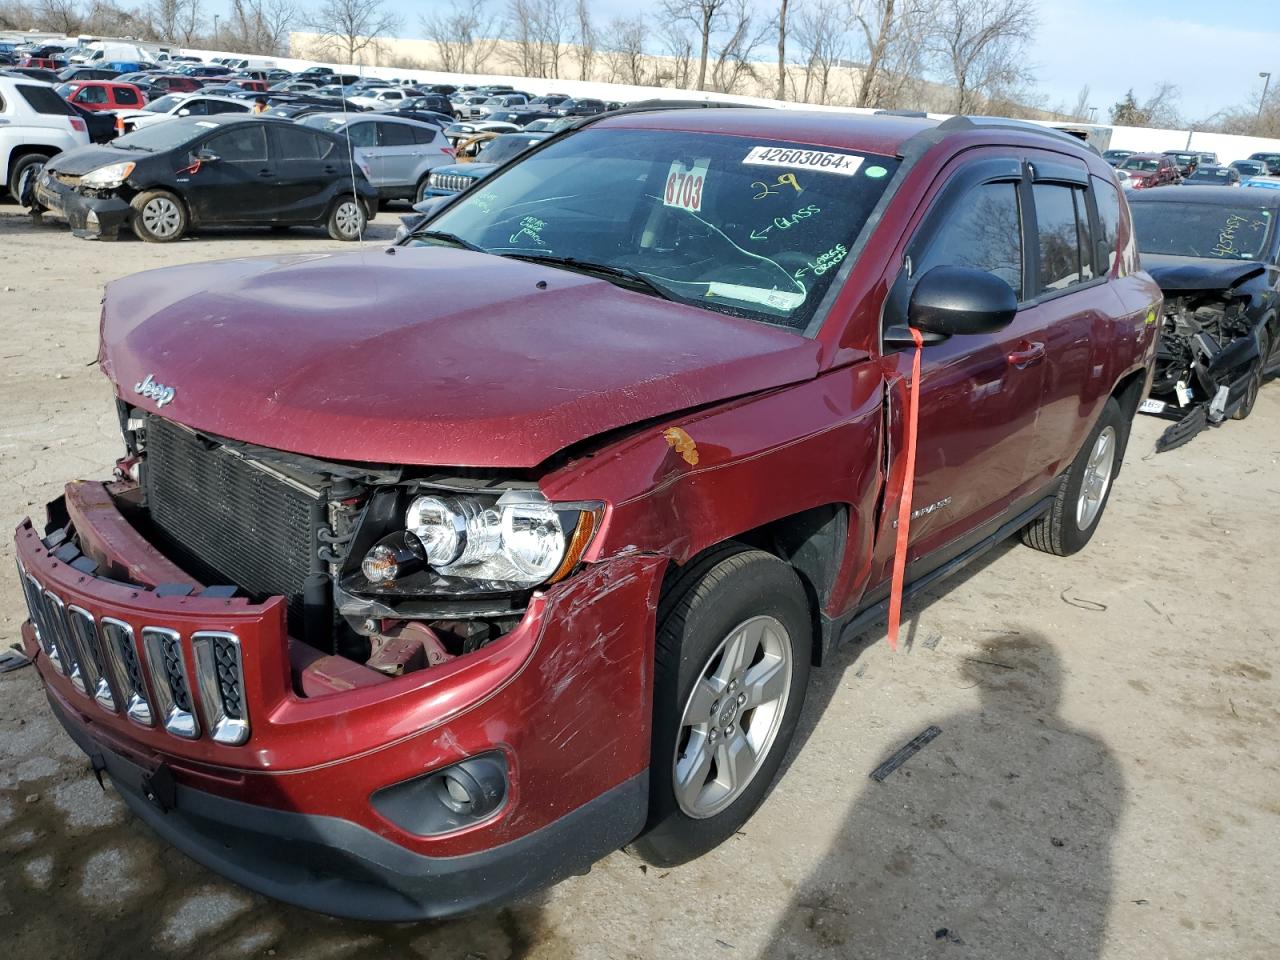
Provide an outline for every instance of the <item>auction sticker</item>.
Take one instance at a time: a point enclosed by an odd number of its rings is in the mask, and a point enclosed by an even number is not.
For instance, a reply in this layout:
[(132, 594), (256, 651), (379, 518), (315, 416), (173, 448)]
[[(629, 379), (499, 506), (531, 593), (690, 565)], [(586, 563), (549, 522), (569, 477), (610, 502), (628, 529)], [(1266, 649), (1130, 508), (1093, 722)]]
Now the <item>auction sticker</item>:
[(702, 159), (695, 161), (692, 167), (685, 167), (681, 161), (672, 161), (666, 183), (663, 201), (665, 206), (674, 207), (692, 212), (700, 212), (702, 195), (707, 175), (709, 160)]
[(742, 163), (749, 165), (775, 166), (811, 170), (847, 176), (855, 175), (863, 161), (863, 157), (837, 153), (793, 148), (769, 147), (758, 145), (752, 147)]

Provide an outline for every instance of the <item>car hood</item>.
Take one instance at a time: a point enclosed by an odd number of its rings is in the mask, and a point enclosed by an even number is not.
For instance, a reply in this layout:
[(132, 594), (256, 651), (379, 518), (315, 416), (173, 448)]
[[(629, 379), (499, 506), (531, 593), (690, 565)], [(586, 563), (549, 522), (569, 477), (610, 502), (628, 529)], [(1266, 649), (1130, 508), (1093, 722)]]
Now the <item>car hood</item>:
[(151, 155), (145, 152), (98, 144), (92, 144), (71, 149), (57, 155), (45, 166), (49, 171), (61, 173), (71, 176), (81, 176), (99, 168), (114, 163), (133, 161), (138, 162)]
[(486, 163), (474, 162), (449, 164), (437, 166), (432, 169), (432, 174), (455, 174), (478, 179), (482, 179), (494, 170), (499, 165), (492, 163)]
[(1265, 265), (1254, 261), (1151, 254), (1141, 254), (1142, 266), (1165, 292), (1199, 291), (1232, 289), (1265, 272)]
[(560, 269), (443, 247), (377, 248), (354, 253), (250, 258), (153, 270), (108, 284), (104, 304), (100, 361), (121, 399), (197, 429), (232, 439), (326, 459), (372, 463), (479, 467), (532, 467), (577, 441), (651, 418), (811, 378), (818, 372), (818, 343), (774, 327), (663, 300)]

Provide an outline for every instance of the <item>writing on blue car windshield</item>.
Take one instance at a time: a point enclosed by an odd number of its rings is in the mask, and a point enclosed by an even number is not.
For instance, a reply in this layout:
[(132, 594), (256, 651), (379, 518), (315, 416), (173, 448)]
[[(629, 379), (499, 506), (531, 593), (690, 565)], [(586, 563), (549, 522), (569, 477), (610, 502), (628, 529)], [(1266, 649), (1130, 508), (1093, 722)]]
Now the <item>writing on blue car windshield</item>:
[(410, 243), (452, 243), (495, 254), (598, 275), (603, 279), (680, 302), (800, 330), (808, 324), (897, 167), (897, 159), (833, 148), (725, 135), (681, 132), (587, 129), (552, 143), (494, 174), (479, 188), (430, 221)]
[(1274, 220), (1271, 210), (1244, 205), (1202, 204), (1167, 201), (1145, 201), (1131, 206), (1136, 242), (1141, 253), (1225, 259), (1262, 260), (1267, 250)]

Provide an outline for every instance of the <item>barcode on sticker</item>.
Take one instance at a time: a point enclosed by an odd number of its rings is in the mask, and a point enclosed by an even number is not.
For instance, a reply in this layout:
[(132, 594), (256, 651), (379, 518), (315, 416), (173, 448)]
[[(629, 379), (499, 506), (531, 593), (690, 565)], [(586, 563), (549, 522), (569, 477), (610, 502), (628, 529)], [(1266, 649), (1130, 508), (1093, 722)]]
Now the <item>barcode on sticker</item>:
[(697, 160), (692, 167), (687, 168), (678, 160), (671, 164), (665, 187), (663, 201), (665, 206), (675, 207), (692, 212), (700, 212), (702, 195), (705, 184), (709, 160)]
[(742, 163), (750, 165), (760, 165), (784, 167), (830, 173), (846, 176), (855, 175), (864, 159), (859, 156), (803, 149), (753, 146)]

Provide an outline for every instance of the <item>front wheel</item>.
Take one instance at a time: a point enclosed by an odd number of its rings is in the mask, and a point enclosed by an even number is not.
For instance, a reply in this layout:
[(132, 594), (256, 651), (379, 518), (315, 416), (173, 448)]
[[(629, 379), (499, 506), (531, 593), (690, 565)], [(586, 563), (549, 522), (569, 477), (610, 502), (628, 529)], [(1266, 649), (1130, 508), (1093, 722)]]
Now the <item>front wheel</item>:
[(645, 831), (627, 850), (649, 863), (666, 867), (686, 862), (717, 846), (741, 827), (765, 798), (794, 733), (806, 692), (812, 643), (812, 628), (805, 591), (794, 569), (770, 554), (731, 544), (692, 566), (670, 587), (660, 607), (656, 654), (649, 820)]
[(1255, 370), (1251, 375), (1245, 396), (1233, 415), (1234, 420), (1244, 420), (1252, 413), (1262, 386), (1270, 347), (1270, 339), (1268, 331), (1264, 328), (1259, 330), (1258, 335), (1260, 350), (1260, 358)]
[(426, 175), (418, 182), (416, 190), (414, 203), (417, 204), (428, 198), (429, 180), (429, 175)]
[(185, 234), (187, 226), (187, 214), (182, 201), (171, 193), (161, 190), (152, 190), (137, 194), (130, 203), (132, 209), (131, 226), (136, 236), (143, 241), (161, 243), (176, 241)]
[(327, 223), (328, 234), (332, 239), (342, 241), (356, 241), (363, 235), (368, 220), (363, 206), (355, 197), (345, 196), (338, 199), (331, 209)]
[(11, 171), (8, 187), (14, 199), (20, 206), (32, 208), (35, 204), (35, 187), (36, 181), (48, 160), (44, 154), (29, 154), (17, 160)]
[(1113, 479), (1120, 466), (1127, 442), (1130, 425), (1116, 400), (1109, 397), (1098, 421), (1070, 467), (1059, 483), (1053, 504), (1046, 513), (1023, 529), (1021, 536), (1024, 543), (1039, 550), (1060, 556), (1069, 556), (1081, 550), (1092, 538), (1109, 497)]

